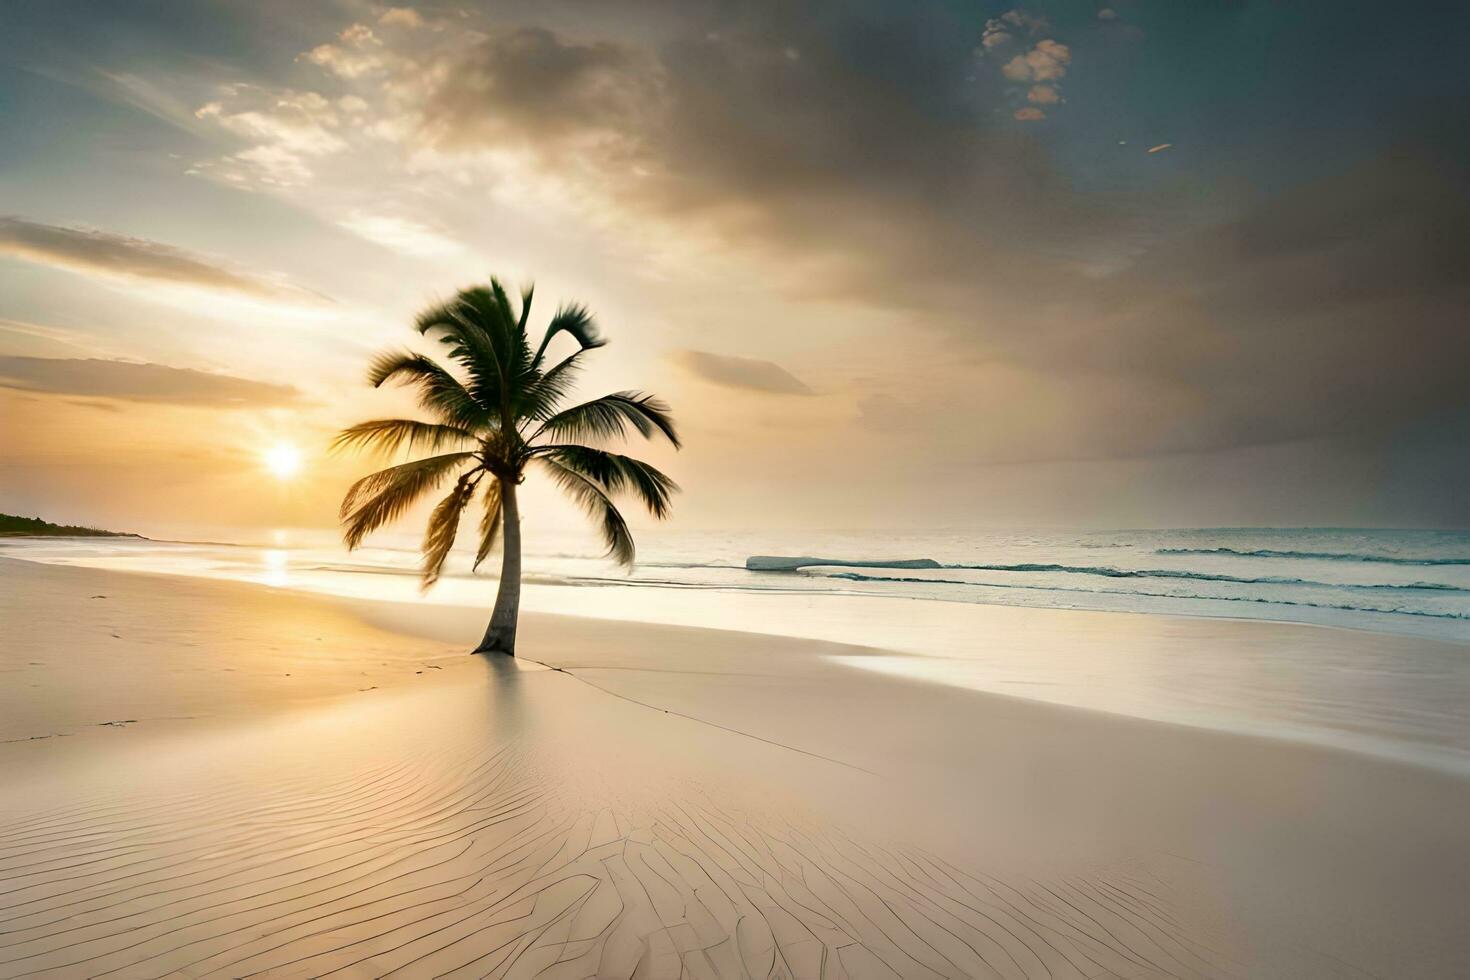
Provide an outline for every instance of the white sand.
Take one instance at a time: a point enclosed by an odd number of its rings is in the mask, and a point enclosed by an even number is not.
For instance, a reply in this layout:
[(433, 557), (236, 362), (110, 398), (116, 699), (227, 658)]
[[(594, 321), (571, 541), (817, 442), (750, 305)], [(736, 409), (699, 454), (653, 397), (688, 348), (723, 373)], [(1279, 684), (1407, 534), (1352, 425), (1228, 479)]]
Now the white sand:
[[(482, 627), (482, 611), (348, 603), (231, 584), (0, 561), (0, 976), (547, 976), (1470, 977), (1470, 780), (1314, 747), (1199, 731), (1025, 702), (843, 667), (831, 658), (872, 651), (746, 634), (535, 616), (523, 623), (522, 652), (565, 671), (470, 658), (460, 652)], [(1035, 610), (1037, 628), (1066, 612)]]

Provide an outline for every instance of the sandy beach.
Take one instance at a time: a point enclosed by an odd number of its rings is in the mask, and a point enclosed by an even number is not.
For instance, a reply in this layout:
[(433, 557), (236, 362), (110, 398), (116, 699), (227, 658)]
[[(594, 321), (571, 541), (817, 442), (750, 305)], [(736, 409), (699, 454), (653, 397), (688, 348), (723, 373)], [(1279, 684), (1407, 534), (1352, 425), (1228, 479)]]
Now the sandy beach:
[[(1462, 914), (1470, 889), (1470, 782), (1445, 774), (1325, 749), (1170, 726), (933, 685), (838, 665), (879, 652), (762, 635), (529, 615), (519, 664), (462, 654), (483, 613), (326, 599), (240, 584), (5, 561), (0, 830), (0, 976), (549, 976), (1446, 977), (1470, 973)], [(1034, 609), (1037, 629), (1069, 613)]]

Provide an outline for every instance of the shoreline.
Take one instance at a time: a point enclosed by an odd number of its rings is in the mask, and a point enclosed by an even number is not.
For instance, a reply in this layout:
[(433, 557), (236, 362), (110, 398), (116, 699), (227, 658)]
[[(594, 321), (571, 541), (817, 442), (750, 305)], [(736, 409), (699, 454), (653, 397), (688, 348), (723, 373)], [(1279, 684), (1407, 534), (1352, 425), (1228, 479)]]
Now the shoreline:
[[(435, 654), (414, 661), (400, 674), (389, 681), (402, 687), (410, 676), (454, 682), (456, 672), (487, 657), (470, 652), (467, 642), (480, 632), (479, 621), (489, 613), (474, 607), (370, 599), (219, 577), (149, 570), (109, 569), (18, 559), (0, 553), (0, 572), (8, 560), (49, 568), (84, 569), (101, 575), (164, 581), (181, 579), (285, 597), (346, 613), (381, 630), (386, 636), (428, 642)], [(1267, 745), (1281, 745), (1470, 780), (1470, 760), (1456, 753), (1437, 763), (1410, 755), (1341, 744), (1328, 738), (1143, 716), (964, 685), (898, 672), (880, 674), (898, 683), (937, 687), (1037, 710), (1080, 714), (1102, 722), (1154, 726), (1160, 733), (1179, 730)], [(563, 631), (677, 635), (686, 631), (715, 635), (736, 643), (777, 642), (812, 651), (847, 670), (864, 670), (849, 664), (863, 660), (925, 660), (924, 654), (875, 646), (862, 646), (786, 634), (534, 611), (522, 614), (534, 633)], [(1228, 622), (1251, 626), (1275, 626), (1359, 632), (1350, 628), (1325, 625), (1140, 612), (998, 606), (1036, 613), (1104, 617), (1131, 615), (1186, 622)], [(290, 702), (291, 710), (381, 688), (371, 685), (365, 689), (314, 691)], [(516, 661), (521, 665), (573, 674), (575, 667), (536, 659), (524, 652)], [(252, 717), (249, 710), (217, 718), (175, 717), (148, 719), (154, 721), (216, 721), (225, 724)], [(2, 745), (54, 737), (49, 733), (0, 739)], [(427, 664), (443, 672), (432, 676), (417, 668)], [(116, 720), (95, 723), (99, 727), (115, 726)], [(602, 666), (596, 669), (640, 669)]]
[[(1265, 607), (1313, 609), (1372, 617), (1401, 615), (1424, 623), (1413, 628), (1402, 625), (1327, 622), (1248, 615), (1237, 612), (1186, 611), (1034, 604), (1024, 602), (881, 594), (842, 590), (816, 591), (798, 589), (730, 590), (739, 594), (774, 594), (828, 596), (998, 608), (1044, 610), (1067, 613), (1144, 616), (1154, 618), (1272, 624), (1342, 631), (1347, 633), (1414, 638), (1470, 647), (1470, 624), (1464, 636), (1425, 631), (1427, 626), (1470, 622), (1462, 616), (1413, 612), (1390, 612), (1343, 606), (1264, 599), (1235, 599), (1102, 590), (1082, 590), (1051, 586), (981, 585), (1002, 590), (1075, 593), (1080, 596), (1132, 596), (1200, 603), (1243, 603)], [(592, 577), (585, 581), (599, 587), (683, 591), (727, 591), (722, 587), (680, 583)], [(115, 537), (152, 544), (251, 550), (272, 550), (272, 545), (217, 541), (156, 539), (130, 534)], [(250, 582), (255, 580), (227, 574), (201, 574), (194, 571), (151, 568), (118, 569), (135, 573)], [(343, 575), (379, 575), (412, 580), (418, 573), (407, 568), (342, 568), (332, 570)], [(441, 582), (495, 582), (495, 577), (449, 573), (441, 577)], [(275, 587), (312, 595), (351, 597), (347, 594), (323, 589), (287, 585)], [(0, 560), (7, 558), (44, 564), (71, 564), (21, 556), (0, 549)], [(65, 540), (85, 542), (87, 537), (45, 536), (20, 536), (25, 540)], [(527, 584), (536, 584), (534, 573), (526, 577)], [(579, 587), (576, 579), (567, 581), (566, 587)], [(406, 601), (395, 598), (374, 601)], [(101, 568), (114, 566), (86, 565)]]
[[(1442, 717), (1453, 729), (1400, 731), (1360, 726), (1355, 715), (1390, 718), (1402, 707), (1391, 700), (1357, 706), (1347, 700), (1327, 719), (1313, 716), (1314, 705), (1271, 701), (1287, 695), (1307, 698), (1352, 696), (1352, 690), (1335, 691), (1330, 685), (1383, 661), (1464, 675), (1458, 666), (1470, 652), (1470, 643), (1320, 624), (1128, 610), (1069, 609), (912, 598), (930, 619), (953, 612), (951, 620), (933, 622), (927, 637), (976, 635), (1011, 650), (1000, 661), (970, 662), (967, 651), (901, 642), (852, 643), (848, 639), (824, 637), (797, 624), (776, 632), (757, 632), (721, 621), (709, 626), (699, 612), (720, 597), (697, 590), (690, 600), (661, 620), (623, 617), (620, 609), (565, 613), (541, 613), (530, 598), (528, 616), (563, 616), (595, 622), (726, 630), (761, 640), (770, 638), (835, 644), (835, 663), (857, 651), (847, 669), (876, 670), (918, 682), (1190, 728), (1313, 746), (1470, 777), (1470, 738), (1459, 724), (1454, 692), (1466, 685), (1433, 691)], [(234, 583), (308, 601), (321, 599), (377, 617), (385, 609), (404, 609), (395, 629), (413, 632), (419, 609), (462, 620), (483, 619), (484, 610), (466, 605), (356, 596), (297, 584), (251, 582), (232, 575), (122, 567), (101, 570), (168, 581)], [(1198, 702), (1195, 688), (1210, 689), (1211, 676), (1182, 674), (1171, 689), (1154, 695), (1146, 686), (1159, 683), (1147, 670), (1196, 655), (1194, 651), (1211, 648), (1228, 649), (1211, 668), (1216, 672), (1267, 671), (1262, 680), (1298, 670), (1293, 689), (1252, 691), (1265, 707), (1250, 705), (1245, 713), (1228, 701)], [(1069, 669), (1097, 673), (1088, 656), (1048, 666), (1032, 654), (1050, 657), (1059, 644), (1065, 648), (1126, 651), (1132, 645), (1152, 651), (1142, 661), (1131, 653), (1109, 664), (1111, 689), (1057, 688), (1054, 681)], [(839, 600), (879, 609), (896, 596), (818, 595), (815, 601)], [(758, 610), (799, 592), (737, 594)], [(100, 566), (29, 559), (0, 551), (0, 558), (47, 567), (96, 569)], [(1290, 650), (1288, 657), (1262, 659), (1261, 650)], [(482, 626), (465, 625), (464, 636), (477, 636)], [(566, 589), (531, 584), (528, 597), (540, 589)], [(854, 615), (862, 606), (844, 606), (843, 615)], [(586, 599), (574, 590), (557, 598)], [(1356, 651), (1356, 660), (1341, 658), (1341, 651)], [(1177, 649), (1192, 649), (1181, 659), (1174, 655)], [(770, 621), (757, 614), (741, 621)], [(456, 640), (440, 635), (431, 638), (452, 644)]]

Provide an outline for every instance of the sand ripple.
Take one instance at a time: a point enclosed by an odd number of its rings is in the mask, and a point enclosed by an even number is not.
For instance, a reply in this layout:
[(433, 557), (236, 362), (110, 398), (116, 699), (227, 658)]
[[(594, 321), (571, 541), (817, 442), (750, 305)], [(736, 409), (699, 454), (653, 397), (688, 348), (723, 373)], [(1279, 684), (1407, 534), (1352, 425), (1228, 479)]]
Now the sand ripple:
[[(278, 731), (238, 758), (209, 747), (120, 783), (101, 775), (92, 799), (7, 816), (0, 824), (0, 977), (675, 977), (1191, 977), (1236, 975), (1223, 956), (1181, 926), (1159, 881), (1124, 873), (1047, 880), (991, 876), (899, 843), (855, 839), (832, 824), (769, 808), (742, 810), (695, 785), (621, 799), (559, 769), (534, 748), (483, 727), (472, 737), (446, 742), (439, 727), (398, 742), (406, 751), (384, 764), (385, 715), (357, 715), (312, 745), (303, 730)], [(423, 717), (422, 702), (393, 717)], [(355, 725), (381, 734), (355, 738)]]

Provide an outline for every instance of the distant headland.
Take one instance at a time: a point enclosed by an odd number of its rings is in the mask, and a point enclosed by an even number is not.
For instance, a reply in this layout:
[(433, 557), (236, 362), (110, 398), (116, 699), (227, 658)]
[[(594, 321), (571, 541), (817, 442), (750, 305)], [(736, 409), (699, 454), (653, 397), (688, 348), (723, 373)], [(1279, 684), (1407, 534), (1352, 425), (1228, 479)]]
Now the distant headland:
[(0, 537), (115, 537), (140, 538), (144, 536), (133, 533), (112, 531), (88, 527), (53, 524), (39, 518), (0, 514)]

